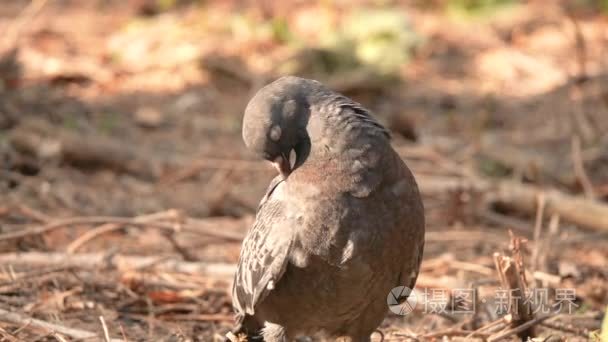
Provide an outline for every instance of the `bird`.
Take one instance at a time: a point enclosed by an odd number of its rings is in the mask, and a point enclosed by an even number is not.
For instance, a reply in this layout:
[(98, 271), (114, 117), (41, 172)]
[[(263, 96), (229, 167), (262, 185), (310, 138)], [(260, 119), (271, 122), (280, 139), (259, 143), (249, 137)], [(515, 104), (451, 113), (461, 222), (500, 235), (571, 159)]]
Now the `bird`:
[(282, 342), (304, 337), (312, 337), (355, 342), (368, 342), (387, 314), (387, 296), (393, 288), (400, 286), (414, 288), (423, 255), (425, 225), (424, 208), (415, 178), (391, 145), (390, 134), (363, 105), (328, 88), (318, 81), (292, 76), (284, 76), (262, 87), (247, 104), (243, 119), (242, 134), (246, 147), (257, 156), (273, 164), (279, 173), (271, 182), (259, 205), (254, 222), (244, 238), (232, 289), (232, 299), (236, 323), (227, 340), (246, 336), (248, 341)]

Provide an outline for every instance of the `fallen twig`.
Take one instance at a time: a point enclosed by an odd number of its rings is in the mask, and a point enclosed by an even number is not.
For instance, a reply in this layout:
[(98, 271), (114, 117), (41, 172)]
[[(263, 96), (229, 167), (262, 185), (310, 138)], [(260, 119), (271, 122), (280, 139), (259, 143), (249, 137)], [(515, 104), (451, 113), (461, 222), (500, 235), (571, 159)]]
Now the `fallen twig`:
[(582, 157), (581, 148), (581, 144), (579, 136), (574, 136), (572, 140), (572, 161), (573, 159), (574, 172), (584, 191), (585, 195), (588, 199), (595, 199), (595, 193), (593, 185), (590, 179), (585, 170)]
[(0, 235), (0, 241), (16, 239), (35, 235), (39, 235), (66, 226), (82, 224), (93, 224), (110, 223), (126, 225), (127, 224), (137, 226), (148, 226), (163, 229), (175, 230), (179, 228), (177, 224), (164, 223), (160, 222), (139, 222), (131, 218), (110, 217), (98, 216), (94, 216), (92, 217), (76, 217), (60, 220), (41, 226), (14, 232), (5, 233)]
[(497, 328), (502, 329), (505, 325), (509, 323), (511, 316), (507, 315), (487, 324), (472, 332), (464, 338), (469, 338), (475, 336), (474, 334), (484, 333), (488, 334), (496, 330)]
[(217, 169), (236, 170), (259, 171), (267, 171), (271, 169), (270, 164), (259, 161), (255, 161), (232, 159), (210, 158), (202, 158), (183, 168), (164, 176), (160, 179), (159, 184), (163, 186), (174, 184), (195, 176), (205, 169)]
[(491, 231), (481, 229), (477, 230), (451, 230), (447, 227), (446, 227), (437, 231), (430, 231), (425, 233), (425, 243), (455, 241), (461, 242), (464, 241), (484, 241), (498, 244), (502, 243), (502, 237), (495, 232), (489, 232)]
[[(67, 246), (65, 250), (69, 253), (73, 253), (83, 245), (99, 236), (119, 229), (124, 227), (124, 224), (110, 223), (106, 223), (91, 230), (82, 235)], [(142, 223), (165, 219), (170, 220), (179, 220), (181, 216), (177, 210), (169, 210), (149, 215), (144, 215), (133, 218), (133, 220)]]
[[(504, 256), (499, 253), (494, 253), (494, 259), (501, 283), (501, 288), (507, 291), (506, 294), (510, 303), (508, 306), (509, 313), (512, 318), (511, 325), (519, 327), (535, 318), (529, 302), (521, 299), (526, 297), (526, 287), (525, 272), (519, 246), (520, 242), (516, 237), (512, 236), (511, 241), (512, 257)], [(525, 339), (534, 335), (531, 325), (529, 329), (523, 329), (518, 331), (519, 337)]]
[(48, 222), (52, 220), (52, 217), (45, 214), (30, 207), (24, 204), (19, 204), (15, 207), (19, 212), (25, 216), (33, 219), (40, 222), (44, 223)]
[(456, 336), (487, 337), (489, 336), (489, 334), (481, 332), (463, 330), (459, 328), (455, 329), (449, 329), (442, 331), (427, 334), (422, 336), (422, 338), (427, 339), (441, 338), (445, 336), (449, 337), (452, 336)]
[[(215, 224), (217, 219), (201, 220), (187, 220), (184, 224), (142, 220), (137, 218), (131, 218), (104, 216), (93, 216), (89, 217), (75, 217), (59, 220), (40, 226), (8, 233), (0, 234), (0, 241), (12, 240), (31, 236), (43, 234), (56, 229), (68, 226), (82, 224), (103, 224), (130, 225), (142, 227), (149, 227), (171, 231), (179, 231), (208, 235), (232, 241), (241, 241), (243, 236), (240, 234), (235, 234), (218, 228), (219, 226)], [(231, 222), (236, 219), (230, 218)]]
[(493, 275), (495, 271), (491, 268), (473, 263), (456, 260), (455, 259), (442, 256), (428, 260), (426, 260), (422, 265), (422, 271), (429, 270), (439, 267), (443, 266), (447, 266), (456, 269), (473, 272), (477, 273), (482, 275), (489, 276)]
[[(557, 214), (553, 214), (550, 219), (548, 227), (548, 232), (547, 236), (543, 239), (541, 241), (542, 252), (539, 257), (538, 266), (541, 271), (547, 271), (547, 262), (549, 247), (550, 245), (553, 249), (556, 245), (556, 236), (558, 236), (559, 227), (560, 221), (560, 216)], [(545, 284), (552, 283), (548, 279), (543, 281), (543, 286), (547, 286)]]
[(122, 271), (148, 267), (163, 271), (181, 273), (188, 273), (205, 275), (223, 278), (231, 278), (236, 270), (236, 265), (229, 263), (193, 262), (189, 262), (177, 260), (161, 260), (157, 257), (147, 256), (131, 256), (117, 255), (109, 256), (103, 253), (72, 254), (60, 253), (26, 252), (28, 253), (10, 253), (0, 254), (0, 264), (9, 265), (27, 265), (28, 267), (39, 266), (59, 266), (59, 265), (92, 269), (106, 267), (115, 268)]
[(566, 166), (562, 160), (523, 148), (514, 146), (501, 140), (497, 140), (495, 136), (489, 134), (482, 137), (480, 151), (480, 156), (487, 160), (490, 160), (509, 170), (513, 170), (523, 174), (527, 178), (537, 181), (550, 180), (570, 187), (576, 181), (572, 168)]
[(103, 317), (104, 316), (99, 316), (99, 319), (101, 323), (104, 335), (104, 340), (105, 342), (109, 342), (111, 341), (108, 329), (105, 321)]
[[(56, 332), (77, 339), (84, 339), (99, 338), (98, 334), (93, 332), (77, 329), (67, 327), (33, 318), (16, 313), (10, 312), (0, 308), (0, 321), (21, 325), (24, 324), (28, 324), (28, 327), (32, 327), (42, 329), (49, 332)], [(117, 339), (111, 339), (110, 342), (117, 342), (122, 341)]]
[(41, 11), (45, 4), (46, 4), (47, 0), (32, 0), (11, 23), (2, 33), (2, 46), (0, 46), (0, 50), (2, 48), (12, 47), (18, 40), (23, 27), (26, 23), (32, 19)]
[(49, 274), (61, 272), (69, 270), (69, 267), (60, 266), (54, 267), (38, 270), (34, 270), (30, 271), (20, 274), (13, 275), (9, 281), (4, 281), (0, 282), (0, 289), (6, 285), (10, 285), (23, 280), (28, 279), (44, 276)]
[(544, 212), (546, 201), (544, 193), (539, 193), (537, 196), (537, 211), (535, 221), (533, 238), (534, 243), (531, 260), (531, 268), (533, 272), (537, 270), (539, 266), (539, 254), (541, 251), (541, 243), (540, 239), (543, 225)]
[(494, 182), (481, 178), (477, 179), (457, 178), (459, 177), (418, 176), (417, 180), (423, 194), (442, 194), (454, 189), (469, 189), (485, 194), (490, 202), (500, 203), (511, 208), (531, 214), (536, 214), (536, 198), (538, 193), (544, 192), (546, 200), (545, 211), (547, 215), (558, 214), (562, 219), (590, 229), (608, 232), (608, 206), (599, 202), (567, 194), (556, 190), (548, 189), (544, 190), (534, 186), (511, 181), (502, 181)]
[[(56, 332), (53, 332), (52, 335), (54, 337), (60, 342), (68, 342), (66, 338), (60, 334)], [(110, 342), (112, 341), (108, 341), (106, 342)]]
[(487, 342), (493, 342), (498, 341), (512, 335), (518, 334), (527, 330), (531, 328), (545, 320), (552, 317), (550, 314), (546, 316), (542, 316), (526, 322), (514, 328), (501, 332), (495, 334), (488, 337)]
[(478, 215), (479, 217), (484, 219), (495, 224), (497, 224), (501, 227), (508, 227), (514, 230), (519, 234), (523, 236), (527, 236), (530, 235), (531, 228), (532, 226), (529, 222), (522, 219), (511, 216), (506, 215), (492, 210), (488, 208), (489, 209), (482, 210)]
[(581, 336), (589, 336), (589, 330), (584, 328), (578, 328), (574, 326), (571, 324), (568, 325), (564, 323), (551, 320), (553, 321), (548, 321), (540, 323), (540, 325), (551, 329), (565, 332), (578, 335)]
[(124, 342), (128, 342), (128, 340), (126, 336), (126, 333), (125, 333), (123, 325), (119, 323), (119, 326), (122, 337)]
[(20, 342), (24, 340), (19, 339), (13, 335), (11, 334), (1, 327), (0, 328), (0, 341), (16, 342)]
[(40, 120), (27, 120), (11, 131), (9, 135), (9, 141), (17, 150), (43, 159), (55, 158), (74, 165), (89, 167), (102, 167), (132, 174), (144, 179), (156, 179), (160, 174), (160, 162), (144, 158), (150, 154), (126, 144), (100, 136), (89, 135), (83, 137), (65, 129), (60, 129)]

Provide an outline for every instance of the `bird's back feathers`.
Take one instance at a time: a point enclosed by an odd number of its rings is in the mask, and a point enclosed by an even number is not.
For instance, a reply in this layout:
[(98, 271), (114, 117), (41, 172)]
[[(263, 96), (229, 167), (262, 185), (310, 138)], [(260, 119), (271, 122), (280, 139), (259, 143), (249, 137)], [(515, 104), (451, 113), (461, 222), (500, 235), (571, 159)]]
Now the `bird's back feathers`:
[(306, 158), (291, 171), (286, 180), (274, 178), (259, 207), (255, 222), (245, 237), (233, 288), (234, 307), (240, 322), (262, 324), (266, 320), (284, 325), (293, 334), (324, 329), (336, 336), (348, 335), (363, 339), (379, 325), (387, 310), (383, 297), (396, 285), (414, 286), (421, 259), (424, 240), (424, 214), (416, 183), (411, 173), (391, 146), (389, 133), (363, 106), (344, 96), (331, 91), (314, 81), (289, 77), (264, 90), (273, 93), (280, 82), (289, 84), (289, 94), (294, 94), (300, 85), (309, 106), (305, 133), (310, 145)]

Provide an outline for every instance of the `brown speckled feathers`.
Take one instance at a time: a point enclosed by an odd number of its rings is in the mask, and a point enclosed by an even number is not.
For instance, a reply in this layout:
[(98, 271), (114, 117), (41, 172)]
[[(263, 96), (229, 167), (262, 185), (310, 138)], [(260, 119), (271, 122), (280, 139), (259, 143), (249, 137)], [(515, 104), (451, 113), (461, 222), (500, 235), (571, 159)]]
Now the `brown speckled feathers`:
[[(233, 290), (233, 301), (239, 324), (237, 331), (252, 337), (260, 335), (267, 341), (287, 341), (299, 336), (322, 335), (332, 338), (345, 337), (355, 341), (369, 341), (370, 334), (378, 327), (387, 311), (386, 296), (392, 288), (401, 285), (413, 287), (418, 273), (424, 243), (424, 221), (423, 208), (415, 181), (410, 171), (391, 147), (388, 132), (359, 104), (326, 88), (318, 82), (294, 77), (284, 77), (261, 89), (251, 101), (246, 110), (243, 127), (243, 137), (250, 150), (275, 164), (280, 173), (273, 181), (259, 207), (255, 222), (244, 240)], [(296, 156), (294, 163), (285, 160), (293, 150)]]

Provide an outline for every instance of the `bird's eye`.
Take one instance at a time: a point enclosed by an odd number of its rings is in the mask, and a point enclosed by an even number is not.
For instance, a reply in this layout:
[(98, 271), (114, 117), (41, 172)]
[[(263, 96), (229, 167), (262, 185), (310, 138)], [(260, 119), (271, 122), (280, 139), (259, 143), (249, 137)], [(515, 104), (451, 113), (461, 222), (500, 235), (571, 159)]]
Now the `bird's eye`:
[(296, 113), (297, 108), (297, 104), (295, 100), (287, 100), (283, 105), (283, 114), (285, 118), (293, 117)]
[(272, 126), (269, 133), (269, 137), (271, 140), (276, 142), (280, 140), (282, 132), (280, 126), (276, 125)]

